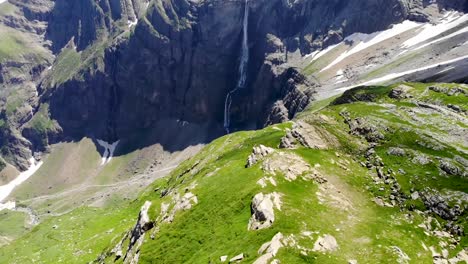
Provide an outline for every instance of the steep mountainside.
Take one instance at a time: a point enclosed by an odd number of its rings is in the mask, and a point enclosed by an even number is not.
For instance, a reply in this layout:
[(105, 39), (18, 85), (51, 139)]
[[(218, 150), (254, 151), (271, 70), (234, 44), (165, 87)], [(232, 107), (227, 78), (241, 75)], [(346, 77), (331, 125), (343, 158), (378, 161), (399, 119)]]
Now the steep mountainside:
[[(327, 262), (374, 263), (444, 263), (466, 258), (466, 221), (467, 191), (467, 113), (468, 51), (468, 0), (69, 0), (0, 0), (0, 263), (114, 262), (212, 263), (227, 255), (227, 261), (240, 253), (246, 262), (267, 263)], [(367, 250), (357, 254), (356, 245)], [(260, 246), (273, 238), (271, 245)]]
[(93, 260), (97, 263), (184, 263), (219, 263), (226, 259), (232, 262), (259, 263), (445, 263), (463, 263), (468, 260), (466, 247), (468, 171), (467, 100), (468, 87), (464, 85), (407, 83), (402, 85), (366, 87), (354, 89), (337, 98), (313, 104), (294, 121), (256, 131), (231, 134), (216, 140), (172, 172), (169, 177), (154, 182), (136, 200), (114, 204), (101, 208), (83, 207), (71, 213), (47, 219), (28, 233), (0, 251), (0, 261), (12, 263), (24, 263), (30, 260), (47, 263), (81, 263)]
[[(249, 56), (247, 65), (245, 87), (234, 94), (229, 112), (233, 129), (257, 128), (290, 119), (312, 99), (315, 91), (319, 91), (319, 97), (332, 93), (337, 86), (330, 79), (342, 77), (353, 82), (391, 72), (400, 66), (415, 68), (402, 62), (431, 59), (435, 64), (448, 60), (466, 51), (467, 32), (460, 32), (453, 39), (448, 29), (439, 31), (432, 37), (446, 37), (441, 50), (429, 51), (429, 55), (408, 53), (400, 60), (392, 60), (400, 48), (400, 42), (385, 43), (384, 49), (396, 52), (366, 51), (370, 61), (357, 72), (355, 60), (343, 68), (329, 67), (319, 73), (315, 70), (325, 68), (334, 57), (346, 51), (345, 47), (367, 41), (376, 34), (363, 38), (355, 37), (356, 32), (367, 34), (388, 29), (393, 24), (409, 20), (425, 23), (439, 23), (448, 10), (466, 11), (466, 1), (383, 1), (371, 0), (335, 1), (189, 1), (185, 0), (137, 1), (120, 0), (102, 1), (31, 0), (24, 2), (13, 1), (2, 4), (4, 26), (16, 33), (33, 33), (31, 44), (42, 48), (49, 57), (34, 68), (31, 85), (38, 93), (19, 96), (12, 95), (2, 114), (7, 129), (3, 136), (3, 158), (22, 170), (27, 169), (30, 152), (44, 152), (49, 144), (67, 140), (79, 140), (83, 137), (98, 138), (113, 142), (119, 139), (137, 137), (140, 130), (153, 130), (154, 140), (145, 144), (161, 143), (159, 132), (168, 122), (188, 123), (211, 139), (222, 134), (226, 93), (236, 88), (243, 36), (243, 19), (246, 9), (250, 14), (246, 26)], [(345, 40), (344, 44), (319, 59), (315, 55), (311, 64), (307, 55)], [(448, 70), (441, 81), (464, 80), (464, 73), (451, 74)], [(445, 56), (445, 52), (453, 50), (457, 45), (462, 45), (459, 52)], [(29, 111), (19, 111), (17, 105), (32, 109), (33, 119)], [(453, 30), (466, 28), (466, 23), (459, 22)], [(12, 89), (11, 81), (5, 80), (3, 86)], [(28, 76), (32, 73), (24, 68), (20, 71)], [(57, 56), (51, 66), (51, 52)], [(10, 69), (1, 77), (7, 79)], [(418, 79), (431, 79), (433, 74)], [(350, 84), (340, 83), (341, 88)], [(362, 56), (354, 51), (354, 56)]]

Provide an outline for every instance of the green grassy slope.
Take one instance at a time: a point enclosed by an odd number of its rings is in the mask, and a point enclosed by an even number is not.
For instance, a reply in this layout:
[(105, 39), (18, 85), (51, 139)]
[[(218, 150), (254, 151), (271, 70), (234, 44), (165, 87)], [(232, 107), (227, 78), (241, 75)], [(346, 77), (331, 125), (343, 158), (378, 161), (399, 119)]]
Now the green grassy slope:
[[(156, 181), (134, 201), (110, 205), (99, 209), (83, 207), (60, 217), (48, 219), (20, 238), (0, 250), (0, 263), (58, 263), (81, 263), (99, 259), (99, 262), (113, 263), (115, 258), (111, 250), (136, 223), (139, 209), (146, 200), (152, 203), (148, 213), (155, 226), (145, 234), (139, 257), (140, 263), (218, 263), (221, 256), (227, 255), (229, 259), (241, 253), (245, 254), (243, 263), (252, 263), (260, 256), (258, 249), (280, 231), (284, 235), (283, 246), (274, 258), (284, 263), (347, 263), (350, 259), (362, 263), (432, 263), (433, 258), (430, 247), (439, 252), (446, 248), (449, 259), (468, 246), (466, 235), (450, 235), (443, 237), (448, 220), (429, 210), (421, 197), (410, 198), (414, 193), (442, 195), (452, 209), (456, 203), (463, 208), (467, 208), (468, 178), (466, 173), (467, 147), (459, 132), (467, 129), (466, 113), (451, 111), (448, 105), (468, 105), (467, 88), (457, 85), (436, 84), (449, 90), (459, 86), (459, 92), (450, 95), (429, 89), (433, 84), (405, 84), (409, 87), (400, 100), (388, 96), (397, 85), (386, 87), (357, 88), (335, 99), (313, 104), (294, 121), (309, 125), (321, 133), (315, 143), (326, 143), (326, 148), (314, 149), (301, 146), (295, 149), (279, 149), (280, 140), (294, 124), (288, 123), (273, 126), (258, 131), (240, 132), (219, 138), (207, 146), (193, 158), (184, 162), (167, 177)], [(271, 227), (254, 231), (248, 230), (252, 198), (260, 192), (265, 194), (274, 192), (281, 193), (281, 210), (275, 210), (275, 220)], [(192, 193), (198, 198), (190, 209), (177, 211), (172, 222), (164, 220), (163, 205), (172, 210), (179, 194)], [(310, 164), (307, 171), (294, 180), (287, 180), (285, 175), (294, 170), (294, 163), (282, 168), (274, 175), (268, 172), (266, 165), (292, 161), (292, 159)], [(274, 153), (265, 157), (252, 167), (245, 166), (253, 146), (264, 145), (274, 149)], [(337, 239), (338, 249), (324, 253), (312, 250), (317, 239), (327, 233)], [(468, 230), (467, 211), (461, 214), (452, 222)], [(273, 177), (278, 185), (261, 186), (256, 182), (266, 175)], [(387, 180), (380, 179), (377, 172), (381, 168)], [(420, 225), (429, 221), (432, 228), (423, 229)], [(450, 163), (455, 170), (446, 170), (445, 162)], [(395, 148), (405, 151), (396, 153), (389, 151)], [(124, 243), (124, 255), (128, 244), (128, 238)], [(360, 120), (357, 128), (353, 127), (357, 119)], [(115, 262), (122, 263), (122, 257)], [(321, 176), (315, 179), (312, 174)]]

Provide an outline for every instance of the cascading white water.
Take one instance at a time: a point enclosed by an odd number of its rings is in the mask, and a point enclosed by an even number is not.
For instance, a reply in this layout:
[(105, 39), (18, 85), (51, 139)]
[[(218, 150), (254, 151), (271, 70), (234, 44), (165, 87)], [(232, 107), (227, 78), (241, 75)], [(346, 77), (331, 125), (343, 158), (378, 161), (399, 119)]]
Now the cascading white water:
[(236, 91), (245, 87), (247, 76), (247, 68), (249, 59), (248, 36), (248, 28), (249, 10), (248, 1), (250, 0), (245, 0), (245, 4), (243, 24), (243, 32), (242, 51), (240, 63), (239, 68), (239, 77), (238, 82), (235, 88), (229, 92), (226, 96), (225, 102), (224, 117), (224, 127), (227, 133), (229, 133), (230, 123), (230, 110), (232, 102), (232, 96)]

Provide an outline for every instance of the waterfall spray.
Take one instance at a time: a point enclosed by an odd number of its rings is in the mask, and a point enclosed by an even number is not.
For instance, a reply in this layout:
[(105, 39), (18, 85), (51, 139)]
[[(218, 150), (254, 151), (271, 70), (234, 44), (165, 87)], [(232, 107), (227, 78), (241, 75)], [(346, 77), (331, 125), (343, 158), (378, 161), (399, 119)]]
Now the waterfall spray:
[(230, 110), (232, 102), (232, 96), (236, 91), (245, 87), (247, 76), (247, 68), (249, 59), (248, 36), (248, 26), (249, 10), (248, 1), (250, 0), (245, 0), (245, 5), (243, 23), (243, 34), (242, 47), (241, 58), (239, 68), (239, 78), (236, 87), (232, 90), (226, 95), (224, 111), (224, 127), (227, 133), (229, 133), (230, 123)]

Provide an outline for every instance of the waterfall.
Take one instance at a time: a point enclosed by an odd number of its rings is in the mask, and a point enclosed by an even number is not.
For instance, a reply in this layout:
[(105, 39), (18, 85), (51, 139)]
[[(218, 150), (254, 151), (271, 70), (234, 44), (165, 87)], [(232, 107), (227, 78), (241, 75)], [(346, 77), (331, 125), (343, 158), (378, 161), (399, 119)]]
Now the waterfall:
[(224, 111), (224, 127), (227, 133), (229, 133), (230, 123), (230, 110), (232, 102), (232, 96), (236, 91), (245, 87), (247, 76), (247, 68), (249, 59), (248, 36), (248, 26), (249, 10), (248, 1), (250, 0), (245, 0), (245, 5), (243, 23), (243, 32), (242, 49), (240, 62), (239, 67), (239, 78), (236, 87), (232, 90), (226, 95)]

